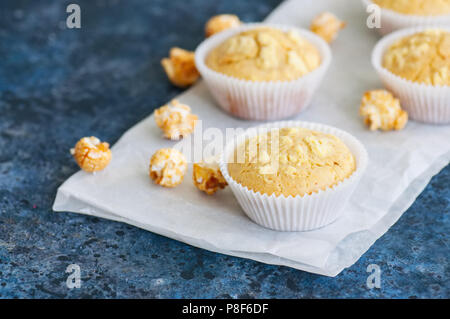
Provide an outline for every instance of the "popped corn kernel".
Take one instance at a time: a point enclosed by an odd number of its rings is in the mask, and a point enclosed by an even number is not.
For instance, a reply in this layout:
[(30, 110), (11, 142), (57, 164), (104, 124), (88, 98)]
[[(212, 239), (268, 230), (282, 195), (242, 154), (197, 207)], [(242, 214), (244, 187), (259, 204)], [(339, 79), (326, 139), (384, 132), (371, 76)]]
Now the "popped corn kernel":
[(276, 47), (272, 45), (267, 45), (269, 46), (261, 46), (257, 65), (262, 69), (273, 69), (278, 67), (279, 63), (277, 55), (277, 49)]
[(288, 147), (292, 145), (293, 144), (293, 140), (292, 139), (290, 136), (281, 136), (280, 139), (281, 144), (286, 146)]
[(224, 178), (220, 171), (218, 163), (215, 159), (209, 159), (198, 163), (194, 163), (193, 168), (193, 181), (195, 186), (200, 190), (204, 192), (209, 195), (213, 195), (219, 188), (222, 189), (226, 187), (227, 183)]
[(304, 138), (304, 140), (314, 154), (316, 154), (321, 157), (325, 157), (333, 151), (332, 147), (328, 141), (326, 137), (322, 138), (317, 137), (313, 135)]
[(205, 26), (205, 31), (206, 37), (208, 37), (212, 35), (225, 30), (231, 28), (239, 26), (242, 23), (236, 15), (228, 14), (220, 14), (222, 15), (218, 15), (214, 16), (208, 20)]
[(219, 62), (225, 64), (242, 61), (243, 60), (252, 58), (256, 56), (259, 50), (258, 45), (255, 39), (251, 36), (241, 35), (242, 36), (233, 37), (229, 39), (224, 42), (223, 47), (223, 53), (220, 58)]
[(297, 173), (297, 169), (293, 166), (287, 166), (286, 169), (286, 173), (290, 175), (293, 175)]
[(187, 169), (187, 162), (185, 157), (182, 153), (175, 149), (171, 148), (163, 148), (154, 153), (150, 160), (150, 164), (149, 173), (151, 179), (157, 184), (166, 187), (174, 187), (178, 185), (182, 182)]
[(112, 155), (111, 151), (109, 148), (109, 144), (105, 142), (101, 142), (98, 138), (93, 136), (89, 137), (84, 137), (77, 142), (74, 148), (70, 150), (70, 151), (78, 165), (79, 165), (81, 169), (87, 172), (92, 172), (99, 171), (105, 168), (109, 163), (111, 159)]
[(266, 164), (268, 165), (262, 166), (259, 169), (259, 173), (263, 175), (267, 174), (269, 175), (276, 174), (278, 170), (272, 165), (270, 164)]
[(191, 85), (196, 82), (200, 75), (195, 65), (195, 56), (194, 52), (189, 51), (179, 48), (175, 47), (170, 50), (169, 58), (165, 58), (160, 61), (171, 83), (177, 86), (182, 87), (186, 87)]
[(385, 131), (392, 130), (400, 130), (405, 126), (408, 120), (408, 116), (407, 112), (401, 109), (399, 101), (389, 92), (385, 90), (372, 90), (374, 91), (369, 91), (364, 94), (360, 107), (360, 114), (363, 118), (366, 125), (369, 126), (370, 130), (374, 130), (381, 129)]
[(310, 30), (318, 35), (322, 38), (329, 43), (333, 41), (337, 36), (338, 32), (346, 26), (346, 23), (340, 20), (333, 14), (329, 12), (324, 12), (315, 17), (310, 26)]
[(189, 106), (180, 103), (175, 99), (167, 104), (155, 110), (154, 115), (155, 121), (157, 125), (163, 132), (165, 137), (172, 140), (177, 140), (181, 137), (185, 137), (193, 132), (198, 118), (195, 114), (191, 114), (191, 110)]
[(301, 57), (296, 52), (291, 50), (292, 51), (288, 51), (287, 56), (288, 60), (288, 64), (292, 66), (294, 69), (298, 70), (303, 73), (307, 73), (308, 72), (308, 68)]
[(261, 150), (258, 157), (259, 162), (263, 164), (266, 163), (270, 162), (271, 159), (269, 155), (266, 150)]

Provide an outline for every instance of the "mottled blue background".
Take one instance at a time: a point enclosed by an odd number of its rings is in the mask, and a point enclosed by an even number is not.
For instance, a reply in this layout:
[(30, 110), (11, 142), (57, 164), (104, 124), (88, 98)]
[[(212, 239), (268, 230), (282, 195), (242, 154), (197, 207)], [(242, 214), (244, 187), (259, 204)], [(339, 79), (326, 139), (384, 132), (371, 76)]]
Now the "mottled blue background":
[[(113, 143), (131, 126), (148, 115), (156, 107), (182, 91), (168, 84), (159, 62), (173, 45), (193, 50), (203, 38), (204, 21), (216, 13), (230, 12), (238, 14), (244, 21), (260, 21), (278, 4), (279, 0), (185, 1), (140, 0), (126, 1), (75, 1), (82, 7), (82, 30), (70, 30), (65, 27), (67, 1), (35, 1), (1, 0), (0, 5), (0, 298), (30, 297), (39, 298), (67, 297), (72, 298), (125, 298), (272, 297), (282, 298), (325, 297), (417, 298), (428, 297), (448, 298), (450, 294), (449, 277), (449, 240), (450, 170), (449, 165), (434, 178), (412, 206), (392, 229), (375, 243), (371, 249), (354, 265), (335, 278), (323, 277), (284, 267), (273, 266), (205, 251), (120, 223), (69, 213), (53, 213), (51, 209), (57, 187), (78, 169), (68, 151), (81, 136), (94, 135)], [(70, 290), (65, 286), (65, 269), (70, 262), (80, 264), (82, 271), (82, 288)], [(374, 262), (382, 269), (381, 289), (369, 290), (366, 286), (366, 267)]]

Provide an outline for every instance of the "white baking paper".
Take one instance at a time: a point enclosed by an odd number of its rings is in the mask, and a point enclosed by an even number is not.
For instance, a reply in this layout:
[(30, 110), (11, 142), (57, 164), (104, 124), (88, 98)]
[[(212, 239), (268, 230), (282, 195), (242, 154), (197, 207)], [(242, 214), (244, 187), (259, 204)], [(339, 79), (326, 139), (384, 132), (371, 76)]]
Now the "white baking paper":
[[(332, 46), (333, 60), (329, 70), (310, 107), (295, 119), (320, 122), (346, 130), (361, 140), (368, 149), (370, 162), (367, 170), (345, 210), (344, 216), (331, 225), (315, 231), (289, 233), (272, 231), (256, 225), (246, 217), (228, 188), (208, 197), (193, 186), (190, 169), (182, 185), (172, 189), (167, 189), (153, 184), (148, 176), (149, 157), (159, 148), (173, 146), (174, 142), (163, 139), (151, 115), (126, 132), (113, 148), (113, 159), (108, 167), (95, 175), (79, 172), (70, 177), (58, 190), (54, 206), (54, 211), (68, 211), (97, 216), (127, 223), (204, 249), (272, 264), (283, 265), (322, 275), (335, 276), (345, 268), (350, 266), (382, 235), (391, 227), (412, 203), (433, 176), (450, 162), (450, 126), (426, 125), (410, 121), (404, 130), (397, 132), (370, 132), (363, 124), (358, 112), (361, 97), (365, 90), (379, 88), (381, 84), (370, 63), (370, 53), (379, 36), (377, 32), (366, 27), (367, 14), (359, 1), (346, 2), (333, 0), (285, 1), (267, 18), (268, 22), (294, 25), (307, 28), (312, 18), (323, 10), (331, 11), (349, 24)], [(188, 104), (203, 122), (203, 128), (249, 127), (259, 123), (243, 121), (229, 117), (214, 103), (204, 84), (201, 82), (177, 98), (182, 102)]]

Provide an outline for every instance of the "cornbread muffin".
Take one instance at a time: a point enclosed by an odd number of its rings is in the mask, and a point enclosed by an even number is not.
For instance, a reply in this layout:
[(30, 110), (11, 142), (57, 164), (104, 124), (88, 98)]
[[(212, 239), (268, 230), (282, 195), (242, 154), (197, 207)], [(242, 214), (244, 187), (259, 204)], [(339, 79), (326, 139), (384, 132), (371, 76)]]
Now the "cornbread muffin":
[(182, 153), (175, 149), (171, 148), (163, 148), (154, 153), (150, 160), (149, 175), (152, 180), (157, 184), (166, 187), (174, 187), (178, 185), (182, 182), (187, 169), (187, 162), (185, 157)]
[(383, 67), (395, 74), (405, 79), (415, 82), (438, 86), (446, 86), (450, 85), (450, 32), (440, 29), (428, 29), (428, 30), (405, 37), (397, 41), (388, 48), (383, 58)]
[(234, 160), (229, 161), (228, 170), (231, 177), (240, 184), (260, 194), (292, 196), (309, 194), (328, 188), (349, 177), (357, 169), (354, 157), (346, 145), (339, 139), (332, 135), (303, 128), (291, 128), (273, 129), (269, 132), (249, 139), (237, 147), (234, 153)]
[(200, 190), (204, 192), (209, 195), (213, 195), (218, 189), (222, 189), (228, 185), (224, 178), (221, 172), (218, 164), (216, 159), (209, 159), (198, 163), (194, 163), (193, 168), (193, 181), (195, 186)]
[(196, 115), (192, 114), (189, 106), (184, 104), (179, 103), (175, 98), (169, 103), (155, 110), (154, 114), (154, 118), (157, 125), (163, 132), (165, 137), (172, 140), (177, 140), (181, 137), (185, 137), (193, 132), (198, 118)]
[(337, 36), (338, 32), (346, 26), (346, 23), (340, 20), (333, 14), (329, 12), (324, 12), (315, 17), (310, 26), (310, 30), (315, 33), (321, 37), (330, 44)]
[(450, 14), (450, 0), (371, 0), (376, 4), (383, 8), (389, 9), (400, 13), (410, 15), (429, 16)]
[(369, 91), (364, 94), (360, 107), (360, 114), (363, 118), (366, 125), (373, 131), (379, 129), (384, 131), (395, 130), (401, 130), (406, 124), (408, 120), (408, 113), (401, 109), (399, 100), (395, 98), (391, 93), (385, 90), (372, 90), (374, 91)]
[(236, 15), (228, 14), (223, 14), (215, 16), (214, 16), (208, 20), (208, 21), (205, 26), (205, 33), (206, 37), (212, 36), (214, 34), (218, 33), (227, 29), (239, 26), (241, 24), (240, 20)]
[(92, 136), (90, 137), (85, 137), (79, 140), (76, 144), (74, 148), (70, 150), (75, 160), (81, 169), (87, 172), (93, 172), (103, 170), (109, 163), (112, 157), (111, 151), (109, 148), (109, 144), (105, 142), (101, 142), (98, 138)]
[(198, 79), (200, 75), (195, 65), (195, 56), (194, 52), (189, 51), (179, 48), (175, 47), (170, 50), (169, 58), (164, 58), (161, 60), (161, 64), (163, 67), (167, 76), (172, 84), (179, 87), (186, 87), (191, 85), (195, 83)]
[(253, 81), (286, 81), (296, 79), (317, 68), (321, 62), (320, 54), (316, 47), (308, 41), (302, 37), (295, 31), (284, 32), (277, 29), (266, 27), (262, 27), (242, 32), (229, 38), (211, 51), (206, 58), (206, 65), (210, 68), (216, 71), (236, 78)]

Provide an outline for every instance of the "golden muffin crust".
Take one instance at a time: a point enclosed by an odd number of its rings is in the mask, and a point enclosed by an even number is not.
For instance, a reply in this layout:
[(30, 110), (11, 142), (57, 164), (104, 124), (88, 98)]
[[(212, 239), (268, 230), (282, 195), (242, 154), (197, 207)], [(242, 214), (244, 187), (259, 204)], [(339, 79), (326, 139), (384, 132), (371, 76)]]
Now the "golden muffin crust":
[(402, 38), (389, 47), (383, 58), (383, 67), (395, 74), (405, 79), (416, 82), (439, 86), (446, 86), (450, 85), (450, 32), (440, 29), (430, 29), (425, 31)]
[(330, 187), (347, 178), (355, 171), (356, 165), (354, 157), (346, 145), (338, 138), (332, 135), (303, 128), (290, 128), (274, 129), (268, 132), (249, 139), (237, 147), (234, 153), (234, 160), (228, 164), (228, 170), (231, 177), (240, 184), (252, 190), (263, 194), (292, 196), (310, 194)]
[(302, 37), (295, 31), (284, 32), (276, 29), (265, 27), (249, 30), (233, 36), (226, 40), (208, 54), (205, 62), (207, 66), (216, 71), (237, 78), (254, 81), (286, 81), (296, 79), (313, 70), (320, 65), (320, 54), (316, 47)]
[(443, 15), (450, 14), (450, 0), (371, 0), (376, 4), (383, 8), (389, 9), (403, 14), (412, 15), (432, 16), (437, 15)]

